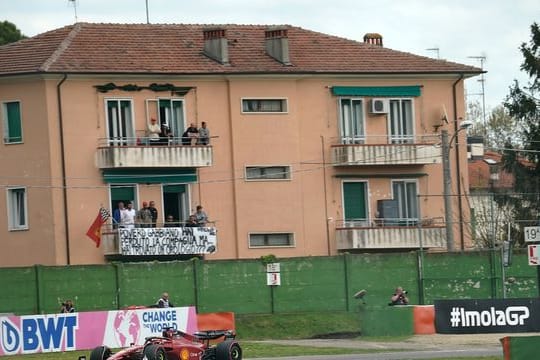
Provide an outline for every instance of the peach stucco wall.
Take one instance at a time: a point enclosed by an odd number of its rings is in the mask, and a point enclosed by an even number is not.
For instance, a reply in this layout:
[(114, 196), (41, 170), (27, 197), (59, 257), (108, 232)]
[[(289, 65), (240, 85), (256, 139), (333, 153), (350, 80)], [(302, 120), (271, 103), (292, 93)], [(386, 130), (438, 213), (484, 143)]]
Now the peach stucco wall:
[[(369, 182), (369, 216), (376, 217), (376, 200), (391, 198), (391, 178), (403, 174), (418, 174), (418, 192), (426, 195), (421, 202), (421, 213), (444, 217), (442, 170), (440, 163), (431, 165), (331, 167), (331, 144), (336, 144), (339, 133), (337, 100), (328, 89), (334, 85), (377, 86), (422, 85), (422, 95), (414, 99), (415, 131), (417, 135), (434, 133), (434, 125), (440, 124), (440, 108), (444, 103), (451, 120), (464, 116), (463, 83), (457, 82), (458, 115), (453, 114), (452, 87), (457, 78), (425, 79), (344, 79), (324, 77), (264, 76), (216, 76), (206, 78), (144, 77), (127, 79), (68, 77), (60, 87), (61, 95), (68, 213), (69, 241), (65, 237), (57, 85), (61, 79), (0, 80), (0, 101), (20, 100), (22, 104), (24, 145), (1, 145), (0, 164), (11, 175), (2, 178), (4, 186), (20, 183), (28, 186), (29, 207), (29, 230), (8, 232), (5, 216), (0, 217), (0, 234), (5, 251), (0, 254), (1, 266), (40, 264), (64, 264), (68, 262), (72, 264), (104, 263), (103, 253), (85, 235), (100, 206), (108, 206), (110, 200), (108, 187), (94, 161), (99, 139), (106, 137), (105, 98), (133, 99), (136, 130), (145, 129), (147, 99), (170, 98), (170, 93), (145, 90), (137, 92), (112, 91), (99, 94), (93, 86), (109, 83), (147, 85), (151, 83), (171, 83), (195, 88), (184, 97), (186, 123), (206, 121), (211, 131), (214, 160), (212, 167), (198, 169), (199, 182), (189, 186), (191, 212), (198, 203), (203, 205), (218, 229), (218, 252), (207, 259), (255, 258), (271, 253), (279, 257), (336, 254), (335, 225), (343, 216), (341, 174)], [(243, 179), (245, 165), (286, 165), (291, 167), (292, 176), (290, 181), (247, 182)], [(289, 111), (285, 114), (241, 114), (241, 98), (287, 98)], [(249, 249), (248, 234), (257, 232), (287, 232), (295, 234), (294, 247)], [(161, 186), (140, 184), (137, 189), (137, 202), (155, 200), (160, 213), (158, 221), (163, 221)], [(386, 115), (366, 117), (366, 134), (387, 135)], [(462, 172), (466, 171), (466, 149), (462, 146)], [(462, 187), (468, 189), (467, 176), (463, 176)], [(4, 190), (0, 195), (0, 204), (6, 203)], [(450, 124), (444, 126), (453, 134)]]

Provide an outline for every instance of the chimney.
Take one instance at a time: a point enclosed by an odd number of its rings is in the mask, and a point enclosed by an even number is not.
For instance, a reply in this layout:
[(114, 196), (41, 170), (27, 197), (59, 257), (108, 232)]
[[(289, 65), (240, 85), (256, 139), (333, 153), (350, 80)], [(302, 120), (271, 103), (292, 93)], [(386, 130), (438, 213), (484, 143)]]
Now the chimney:
[(226, 36), (226, 30), (221, 28), (213, 28), (209, 29), (203, 29), (204, 43), (204, 54), (209, 57), (223, 64), (229, 64), (228, 49), (228, 44)]
[(382, 35), (381, 35), (377, 33), (366, 33), (364, 36), (364, 43), (370, 44), (372, 45), (383, 46), (383, 40)]
[(270, 28), (265, 31), (265, 40), (266, 50), (267, 54), (275, 59), (285, 65), (291, 65), (289, 57), (289, 48), (287, 30), (286, 28)]

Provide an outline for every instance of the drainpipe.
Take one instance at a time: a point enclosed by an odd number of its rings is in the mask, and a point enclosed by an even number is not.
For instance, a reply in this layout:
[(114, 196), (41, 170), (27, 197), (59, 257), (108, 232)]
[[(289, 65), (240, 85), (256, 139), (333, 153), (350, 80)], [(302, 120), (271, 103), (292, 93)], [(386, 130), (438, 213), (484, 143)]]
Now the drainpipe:
[(62, 79), (57, 85), (58, 118), (59, 122), (60, 147), (61, 157), (62, 185), (64, 212), (65, 239), (66, 241), (66, 259), (67, 265), (71, 265), (70, 256), (70, 248), (69, 227), (67, 201), (67, 186), (66, 173), (65, 154), (65, 150), (63, 131), (62, 101), (61, 100), (61, 86), (67, 78), (67, 74), (64, 74)]
[[(459, 223), (460, 245), (461, 252), (464, 250), (464, 239), (463, 216), (463, 210), (461, 188), (461, 182), (460, 161), (458, 141), (459, 136), (456, 135), (454, 140), (455, 146), (455, 154), (457, 177), (457, 191), (458, 201)], [(457, 112), (457, 100), (456, 87), (459, 82), (463, 80), (464, 76), (462, 73), (459, 77), (452, 85), (453, 91), (453, 107), (455, 120), (454, 123), (454, 134), (458, 134), (457, 133), (459, 129), (458, 125)]]

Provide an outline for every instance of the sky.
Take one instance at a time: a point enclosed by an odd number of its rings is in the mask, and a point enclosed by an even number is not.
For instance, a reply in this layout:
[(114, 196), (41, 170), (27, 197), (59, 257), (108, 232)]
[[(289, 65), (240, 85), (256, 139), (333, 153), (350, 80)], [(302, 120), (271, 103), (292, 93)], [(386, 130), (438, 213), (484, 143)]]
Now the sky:
[(519, 47), (524, 42), (529, 43), (531, 36), (530, 26), (535, 22), (540, 23), (540, 0), (336, 0), (332, 1), (310, 0), (83, 0), (0, 0), (0, 21), (6, 20), (15, 24), (25, 36), (32, 36), (77, 22), (124, 23), (147, 23), (147, 5), (149, 23), (164, 24), (237, 24), (290, 25), (362, 42), (364, 34), (374, 32), (382, 35), (384, 46), (388, 48), (480, 67), (487, 71), (482, 82), (479, 76), (466, 81), (467, 101), (485, 103), (486, 112), (501, 104), (509, 92), (509, 88), (515, 79), (525, 86), (529, 77), (519, 69), (523, 60)]

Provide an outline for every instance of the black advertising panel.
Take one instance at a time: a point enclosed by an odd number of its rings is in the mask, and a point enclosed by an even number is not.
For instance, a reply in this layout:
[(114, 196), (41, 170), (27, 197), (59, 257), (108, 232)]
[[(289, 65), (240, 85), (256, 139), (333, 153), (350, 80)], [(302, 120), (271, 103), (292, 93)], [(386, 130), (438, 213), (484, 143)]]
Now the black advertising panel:
[(515, 332), (536, 332), (540, 331), (540, 299), (524, 298), (519, 299), (503, 299), (435, 300), (435, 327), (437, 333), (455, 334), (492, 333)]

